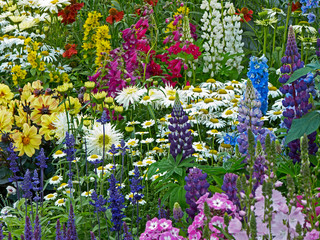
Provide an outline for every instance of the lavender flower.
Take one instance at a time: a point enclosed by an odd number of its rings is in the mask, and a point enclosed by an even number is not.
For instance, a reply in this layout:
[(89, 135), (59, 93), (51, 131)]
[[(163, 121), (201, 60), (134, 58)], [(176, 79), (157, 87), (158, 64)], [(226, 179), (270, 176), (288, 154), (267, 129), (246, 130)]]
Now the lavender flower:
[(39, 217), (37, 213), (35, 221), (34, 230), (33, 239), (31, 240), (41, 240), (41, 226), (39, 221)]
[(58, 218), (56, 226), (56, 236), (55, 240), (64, 240), (61, 230), (60, 221)]
[(95, 209), (95, 213), (100, 212), (105, 212), (106, 210), (106, 208), (104, 207), (107, 201), (108, 200), (104, 199), (102, 195), (99, 195), (99, 198), (96, 192), (94, 191), (91, 196), (91, 197), (93, 201), (89, 201), (90, 205), (94, 206), (96, 210)]
[(66, 144), (66, 148), (64, 151), (65, 154), (66, 152), (66, 158), (69, 163), (69, 172), (68, 174), (69, 178), (68, 182), (68, 186), (70, 189), (70, 197), (72, 196), (72, 192), (71, 189), (73, 185), (72, 184), (72, 175), (73, 177), (72, 169), (71, 165), (73, 160), (75, 159), (75, 153), (76, 151), (74, 147), (75, 143), (75, 140), (73, 135), (68, 132), (66, 132), (65, 142), (64, 143)]
[(122, 220), (125, 216), (122, 209), (126, 206), (123, 205), (124, 201), (124, 198), (120, 191), (120, 189), (117, 185), (118, 182), (116, 180), (113, 174), (112, 174), (109, 180), (108, 180), (110, 184), (109, 191), (109, 195), (110, 197), (108, 201), (110, 204), (108, 208), (109, 209), (111, 209), (113, 226), (110, 231), (115, 231), (119, 233), (120, 233), (122, 226), (123, 222)]
[(124, 232), (124, 236), (123, 240), (133, 240), (133, 238), (130, 232), (129, 231), (127, 224), (124, 222), (123, 225)]
[(131, 193), (133, 193), (133, 198), (129, 200), (134, 204), (138, 203), (142, 198), (143, 196), (143, 194), (139, 194), (139, 192), (145, 187), (141, 185), (140, 184), (142, 180), (142, 177), (140, 177), (140, 172), (138, 167), (136, 166), (135, 165), (134, 173), (133, 177), (130, 180), (131, 184), (130, 185)]
[(101, 118), (96, 121), (99, 122), (103, 125), (110, 121), (109, 116), (108, 118), (107, 112), (103, 110), (102, 113)]
[(75, 223), (75, 217), (74, 213), (73, 206), (71, 203), (70, 205), (69, 218), (67, 224), (68, 231), (67, 234), (67, 240), (76, 240), (77, 238), (77, 233)]
[(23, 196), (27, 201), (27, 199), (31, 199), (32, 195), (31, 188), (32, 190), (32, 185), (30, 173), (29, 169), (27, 169), (27, 170), (24, 177), (22, 184), (22, 190), (24, 191)]
[(41, 191), (41, 205), (42, 207), (43, 199), (43, 194), (44, 196), (43, 188), (44, 184), (43, 186), (44, 180), (44, 169), (48, 168), (47, 167), (46, 160), (49, 159), (45, 156), (44, 151), (44, 150), (45, 149), (41, 148), (38, 156), (37, 157), (38, 162), (36, 164), (40, 167), (41, 171), (40, 189)]
[(173, 212), (173, 218), (177, 221), (178, 221), (183, 217), (184, 213), (181, 208), (178, 202), (177, 201), (174, 205)]
[(196, 203), (199, 198), (208, 192), (209, 184), (206, 179), (207, 178), (207, 174), (202, 172), (200, 169), (194, 167), (194, 168), (189, 169), (189, 173), (188, 174), (185, 178), (186, 184), (184, 188), (186, 191), (186, 203), (189, 204), (189, 208), (186, 211), (191, 219), (193, 220), (195, 216), (198, 212), (197, 205)]
[(231, 202), (232, 201), (240, 210), (240, 203), (239, 199), (237, 195), (238, 191), (236, 184), (237, 183), (238, 175), (237, 175), (233, 173), (226, 173), (224, 176), (223, 184), (221, 187), (221, 189), (225, 192)]
[[(9, 232), (8, 235), (8, 240), (12, 240), (11, 232)], [(23, 237), (23, 235), (20, 236)], [(22, 238), (20, 239), (22, 240)], [(24, 240), (24, 239), (23, 238), (23, 240)]]
[(179, 154), (182, 154), (182, 158), (181, 161), (186, 158), (192, 156), (195, 150), (192, 145), (193, 138), (189, 130), (191, 126), (188, 121), (188, 117), (182, 107), (179, 99), (179, 95), (176, 94), (175, 100), (170, 120), (170, 124), (168, 127), (171, 132), (168, 137), (170, 142), (170, 153), (175, 160)]
[(32, 226), (30, 220), (28, 216), (26, 216), (25, 223), (24, 234), (25, 240), (33, 240)]
[(38, 192), (42, 189), (38, 186), (40, 183), (38, 176), (37, 170), (35, 168), (34, 172), (32, 180), (33, 180), (32, 185), (33, 185), (33, 189), (36, 193), (36, 196), (33, 198), (35, 202), (39, 202), (41, 199), (38, 194)]
[(19, 189), (18, 181), (22, 178), (18, 176), (17, 177), (17, 172), (19, 172), (19, 170), (17, 162), (18, 157), (14, 149), (15, 148), (11, 142), (10, 145), (7, 149), (9, 153), (9, 155), (7, 159), (10, 163), (10, 170), (12, 171), (13, 175), (13, 176), (8, 179), (10, 182), (14, 182), (16, 183), (17, 191), (17, 195), (18, 199), (20, 198)]
[[(308, 76), (299, 79), (289, 84), (285, 85), (280, 88), (280, 90), (285, 96), (283, 101), (283, 105), (286, 109), (283, 111), (284, 121), (284, 127), (289, 130), (291, 128), (292, 120), (298, 118), (300, 118), (304, 115), (309, 112), (312, 107), (312, 103), (309, 103), (310, 92), (312, 92), (313, 79)], [(287, 45), (285, 55), (281, 60), (283, 65), (280, 69), (282, 74), (278, 81), (284, 85), (289, 79), (293, 72), (298, 69), (303, 68), (304, 64), (300, 59), (300, 55), (298, 51), (298, 48), (296, 43), (294, 31), (292, 26), (290, 26), (289, 29)], [(297, 140), (291, 141), (288, 145), (290, 151), (288, 155), (292, 158), (294, 162), (300, 161), (300, 141), (298, 138)], [(315, 144), (316, 136), (316, 131), (308, 135), (309, 141), (309, 154), (315, 154), (318, 149), (317, 145)]]
[(158, 217), (159, 219), (163, 218), (168, 219), (170, 216), (167, 215), (167, 210), (166, 212), (165, 206), (163, 203), (161, 206), (161, 198), (159, 198), (158, 201)]

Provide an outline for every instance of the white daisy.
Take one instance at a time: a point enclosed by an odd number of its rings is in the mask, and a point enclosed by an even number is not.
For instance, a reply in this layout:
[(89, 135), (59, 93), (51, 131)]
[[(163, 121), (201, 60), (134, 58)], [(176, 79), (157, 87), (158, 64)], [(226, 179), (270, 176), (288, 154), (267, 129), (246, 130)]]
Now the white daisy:
[(149, 144), (155, 141), (154, 140), (153, 138), (148, 138), (145, 140), (141, 140), (141, 143)]
[(282, 117), (282, 112), (284, 111), (280, 110), (276, 110), (272, 109), (268, 111), (267, 111), (266, 115), (269, 117), (270, 121), (276, 121), (277, 119), (281, 119)]
[(214, 129), (207, 131), (206, 133), (209, 135), (215, 136), (220, 134), (220, 132), (218, 130)]
[(70, 188), (67, 189), (63, 191), (64, 194), (68, 194), (69, 196), (70, 192), (73, 193), (75, 192), (75, 189), (71, 188), (71, 191)]
[(217, 129), (223, 128), (226, 124), (225, 125), (225, 121), (222, 120), (217, 118), (213, 118), (209, 119), (209, 120), (205, 122), (205, 125), (210, 128)]
[(133, 109), (135, 108), (135, 104), (139, 102), (141, 97), (144, 93), (144, 91), (135, 86), (130, 86), (125, 88), (120, 91), (115, 99), (116, 100), (118, 104), (122, 104), (125, 110), (126, 108), (126, 111), (131, 103), (133, 105)]
[(92, 188), (90, 191), (86, 191), (81, 193), (81, 196), (87, 197), (91, 197), (91, 196), (94, 191)]
[(200, 152), (202, 152), (206, 150), (205, 145), (205, 143), (198, 142), (194, 142), (193, 145), (193, 149), (194, 147), (195, 151)]
[(143, 167), (148, 165), (142, 161), (137, 161), (139, 162), (135, 162), (134, 161), (133, 166)]
[(217, 81), (214, 79), (209, 79), (205, 82), (203, 84), (202, 82), (200, 86), (208, 89), (213, 91), (220, 88), (224, 85), (222, 82)]
[[(110, 149), (113, 144), (118, 145), (123, 137), (122, 133), (121, 133), (117, 130), (115, 128), (111, 123), (107, 123), (103, 125), (100, 123), (96, 123), (93, 127), (93, 129), (88, 131), (88, 135), (86, 136), (87, 142), (87, 149), (89, 153), (93, 154), (102, 155), (103, 153), (103, 143), (105, 144), (104, 149), (106, 152)], [(103, 130), (103, 126), (104, 128), (104, 133)], [(105, 133), (105, 135), (102, 134)]]
[(131, 126), (136, 125), (141, 123), (138, 121), (130, 121), (132, 122), (127, 122), (126, 124), (127, 126)]
[(63, 179), (62, 176), (54, 176), (50, 178), (49, 183), (53, 185), (55, 185), (59, 184), (62, 180)]
[(216, 98), (224, 100), (229, 100), (234, 98), (234, 94), (235, 95), (233, 90), (224, 89), (220, 89), (216, 91), (211, 94)]
[(16, 193), (16, 188), (15, 188), (12, 186), (7, 186), (6, 188), (8, 195), (15, 195)]
[(69, 185), (66, 183), (61, 183), (61, 185), (59, 186), (57, 190), (60, 190), (64, 189)]
[(152, 158), (154, 157), (149, 156), (151, 157), (148, 157), (144, 159), (143, 160), (143, 165), (144, 163), (147, 167), (147, 165), (151, 165), (152, 163), (157, 162)]
[(57, 193), (53, 193), (49, 194), (45, 196), (44, 197), (45, 200), (55, 200), (57, 196)]
[(224, 110), (221, 115), (222, 118), (236, 119), (238, 114), (234, 109), (229, 108), (225, 110)]
[(148, 120), (142, 123), (142, 128), (146, 128), (145, 129), (150, 127), (154, 125), (155, 123), (156, 122), (152, 119), (150, 120)]
[(65, 206), (66, 202), (67, 201), (63, 198), (56, 200), (55, 205), (58, 206)]
[(67, 155), (63, 152), (64, 151), (59, 150), (57, 151), (52, 155), (54, 159), (61, 158)]
[(126, 144), (128, 147), (137, 147), (139, 142), (139, 139), (133, 138), (135, 139), (129, 139)]
[(268, 94), (268, 96), (272, 96), (270, 97), (275, 98), (281, 96), (282, 94), (279, 89), (275, 88), (277, 87), (274, 87), (270, 82), (268, 88), (269, 89)]
[(91, 155), (86, 159), (90, 162), (94, 162), (98, 161), (102, 159), (102, 156), (101, 156), (94, 154), (92, 155)]

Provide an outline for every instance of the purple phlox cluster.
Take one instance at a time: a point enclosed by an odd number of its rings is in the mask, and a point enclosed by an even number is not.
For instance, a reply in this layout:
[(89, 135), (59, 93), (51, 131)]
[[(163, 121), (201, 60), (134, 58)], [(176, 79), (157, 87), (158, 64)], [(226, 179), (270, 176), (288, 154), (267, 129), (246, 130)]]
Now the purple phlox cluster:
[(10, 169), (11, 170), (13, 174), (9, 179), (10, 182), (16, 182), (22, 178), (18, 176), (17, 175), (18, 171), (19, 173), (19, 168), (17, 162), (18, 157), (14, 149), (15, 148), (11, 142), (10, 145), (7, 149), (9, 153), (9, 155), (7, 159), (9, 161)]
[(24, 234), (25, 240), (33, 240), (33, 235), (31, 222), (29, 217), (27, 216), (26, 215), (25, 223)]
[(32, 240), (41, 240), (41, 225), (40, 223), (38, 214), (37, 214), (35, 219), (34, 226), (34, 231)]
[(239, 176), (233, 173), (226, 173), (224, 176), (223, 184), (221, 187), (221, 188), (225, 193), (228, 196), (229, 200), (233, 202), (238, 208), (238, 211), (240, 208), (240, 203), (239, 199), (237, 195), (238, 194), (238, 190), (236, 184), (238, 177)]
[(41, 197), (39, 197), (39, 193), (38, 193), (41, 189), (40, 185), (39, 187), (40, 182), (37, 171), (35, 168), (34, 173), (32, 179), (33, 180), (32, 185), (33, 185), (33, 189), (36, 193), (36, 196), (32, 199), (36, 202), (39, 202), (41, 199)]
[(208, 193), (209, 184), (206, 179), (207, 178), (207, 174), (202, 172), (200, 169), (194, 167), (194, 168), (189, 169), (189, 173), (188, 174), (185, 178), (186, 184), (184, 188), (186, 191), (186, 203), (189, 204), (189, 208), (186, 211), (191, 219), (193, 220), (195, 216), (198, 212), (197, 204), (196, 203), (200, 198), (202, 196)]
[(243, 156), (247, 156), (247, 152), (249, 144), (248, 141), (248, 129), (252, 129), (251, 130), (255, 137), (255, 142), (260, 141), (263, 147), (265, 138), (268, 133), (273, 141), (275, 138), (274, 134), (269, 130), (265, 128), (262, 128), (263, 123), (262, 119), (261, 121), (262, 113), (260, 109), (262, 103), (258, 100), (259, 98), (259, 94), (255, 88), (253, 87), (252, 83), (249, 79), (246, 84), (246, 90), (243, 98), (241, 99), (238, 111), (239, 112), (238, 117), (239, 124), (237, 126), (240, 135), (237, 140), (239, 147), (239, 151)]
[(94, 191), (91, 196), (91, 197), (93, 201), (88, 202), (91, 203), (89, 204), (95, 207), (95, 211), (94, 211), (95, 213), (100, 212), (105, 212), (106, 210), (105, 203), (106, 205), (107, 200), (102, 197), (104, 196), (100, 195), (98, 196), (96, 192)]
[(109, 191), (109, 197), (108, 201), (110, 204), (107, 209), (111, 209), (112, 217), (111, 222), (112, 220), (113, 226), (110, 231), (113, 231), (120, 232), (120, 231), (122, 227), (123, 223), (122, 219), (126, 216), (123, 213), (123, 209), (125, 208), (124, 203), (124, 198), (120, 191), (121, 188), (117, 185), (118, 181), (117, 183), (115, 176), (114, 178), (114, 174), (110, 175), (112, 176), (108, 180), (110, 184)]
[(32, 197), (32, 193), (31, 191), (33, 187), (32, 185), (30, 172), (28, 168), (23, 179), (22, 185), (23, 195), (24, 198), (29, 199)]
[(193, 138), (189, 129), (192, 127), (188, 121), (188, 117), (182, 107), (178, 94), (176, 94), (175, 100), (171, 116), (173, 116), (169, 119), (170, 123), (168, 127), (171, 132), (168, 137), (170, 144), (170, 153), (175, 160), (179, 154), (182, 154), (182, 158), (181, 161), (186, 158), (192, 156), (195, 150), (192, 145)]
[(186, 239), (181, 236), (179, 236), (179, 229), (172, 226), (172, 220), (154, 218), (153, 219), (148, 221), (146, 225), (145, 231), (141, 234), (139, 239), (142, 240), (181, 240)]
[[(145, 6), (145, 9), (141, 17), (137, 22), (137, 23), (122, 31), (122, 37), (123, 41), (122, 46), (109, 52), (110, 59), (104, 67), (103, 71), (106, 75), (101, 75), (102, 70), (98, 70), (97, 73), (90, 77), (89, 80), (96, 82), (96, 86), (95, 91), (102, 87), (107, 86), (108, 96), (115, 97), (119, 91), (127, 85), (134, 84), (141, 79), (142, 72), (145, 74), (145, 80), (155, 75), (160, 75), (162, 72), (161, 67), (153, 60), (155, 51), (150, 49), (149, 41), (145, 35), (149, 27), (150, 16), (153, 12), (152, 7)], [(149, 54), (149, 61), (146, 67), (144, 62), (147, 54)]]
[(304, 240), (316, 240), (320, 239), (320, 232), (315, 229), (314, 228), (311, 232), (307, 232), (306, 236), (305, 236)]
[[(294, 31), (292, 26), (290, 26), (289, 29), (287, 45), (285, 55), (281, 60), (283, 65), (280, 69), (282, 74), (279, 79), (280, 83), (287, 85), (285, 85), (280, 88), (280, 90), (285, 96), (285, 97), (282, 103), (285, 108), (283, 112), (284, 120), (284, 126), (289, 130), (291, 126), (293, 119), (300, 118), (304, 115), (309, 112), (312, 107), (312, 103), (309, 103), (310, 93), (312, 94), (313, 90), (312, 91), (313, 80), (311, 75), (308, 75), (293, 82), (290, 84), (285, 84), (289, 79), (293, 72), (296, 70), (304, 67), (304, 63), (300, 60), (300, 56), (296, 42), (295, 37)], [(295, 162), (300, 161), (300, 140), (298, 139), (287, 144), (290, 149), (289, 155), (293, 160)], [(318, 148), (315, 143), (316, 137), (316, 131), (308, 135), (309, 143), (309, 154), (314, 154), (317, 152)]]
[(64, 240), (62, 231), (61, 230), (60, 220), (58, 219), (57, 218), (56, 229), (56, 236), (55, 240)]
[(66, 240), (77, 240), (77, 234), (75, 222), (75, 217), (73, 207), (72, 203), (71, 205), (70, 203), (69, 219), (68, 217), (67, 227), (68, 229), (66, 235)]
[(247, 74), (248, 77), (251, 81), (254, 87), (259, 93), (259, 100), (261, 103), (260, 110), (261, 110), (263, 114), (265, 114), (268, 108), (268, 79), (269, 75), (268, 70), (267, 59), (264, 55), (260, 58), (253, 56), (250, 59), (249, 70)]
[(230, 215), (234, 215), (237, 208), (233, 203), (233, 202), (229, 200), (226, 194), (215, 193), (212, 197), (209, 197), (209, 193), (206, 194), (199, 198), (200, 199), (196, 202), (199, 212), (195, 217), (192, 223), (188, 228), (188, 235), (189, 239), (203, 239), (203, 230), (205, 226), (209, 216), (206, 216), (204, 208), (205, 202), (207, 203), (211, 213), (214, 215), (210, 220), (208, 226), (211, 232), (211, 239), (219, 239), (224, 236), (219, 230), (213, 226), (218, 226), (221, 228), (225, 228), (224, 218), (224, 214), (227, 213)]
[(133, 197), (129, 200), (134, 204), (137, 204), (142, 198), (144, 195), (140, 193), (144, 187), (144, 186), (141, 185), (142, 177), (140, 177), (140, 172), (138, 167), (136, 166), (135, 165), (134, 173), (133, 177), (130, 180), (131, 183), (130, 186), (131, 193), (133, 193)]
[[(265, 211), (265, 198), (262, 192), (262, 186), (259, 186), (255, 193), (255, 198), (256, 202), (253, 209), (256, 218), (257, 232), (257, 238), (261, 237), (265, 235), (269, 236), (271, 227), (272, 239), (288, 239), (289, 233), (291, 237), (298, 236), (296, 231), (296, 227), (298, 223), (302, 226), (304, 225), (306, 216), (302, 212), (302, 208), (293, 206), (292, 205), (290, 211), (287, 203), (287, 199), (278, 191), (274, 189), (272, 191), (272, 217), (271, 226), (269, 226), (268, 221), (264, 221)], [(228, 232), (233, 235), (236, 240), (249, 240), (250, 238), (242, 228), (241, 221), (237, 218), (235, 218), (230, 221), (228, 228)]]
[(313, 8), (318, 8), (319, 6), (319, 0), (302, 0), (298, 1), (300, 2), (302, 6), (301, 7), (302, 13), (306, 13), (307, 11), (312, 9)]
[[(73, 177), (72, 169), (71, 165), (73, 160), (75, 159), (75, 153), (76, 151), (74, 147), (75, 143), (75, 140), (73, 134), (69, 134), (69, 132), (66, 132), (65, 142), (66, 148), (62, 151), (66, 154), (66, 158), (69, 163), (69, 170), (68, 177), (69, 175), (68, 186), (70, 188), (72, 188), (73, 184), (72, 183), (72, 175)], [(71, 192), (70, 190), (70, 196), (71, 194), (72, 190)]]
[(123, 225), (124, 233), (123, 240), (133, 240), (132, 234), (129, 232), (129, 229), (126, 223), (124, 221)]

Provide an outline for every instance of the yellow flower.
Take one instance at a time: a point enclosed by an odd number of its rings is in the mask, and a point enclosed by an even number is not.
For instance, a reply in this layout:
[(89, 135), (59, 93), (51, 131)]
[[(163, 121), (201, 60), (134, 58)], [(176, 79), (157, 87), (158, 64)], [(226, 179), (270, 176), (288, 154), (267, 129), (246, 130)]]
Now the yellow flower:
[(41, 61), (40, 63), (39, 70), (40, 71), (45, 71), (45, 62)]
[(14, 144), (16, 148), (15, 151), (19, 151), (19, 156), (21, 156), (25, 154), (30, 157), (32, 157), (35, 152), (35, 149), (39, 149), (39, 147), (41, 143), (41, 135), (37, 134), (37, 128), (34, 126), (30, 127), (27, 123), (23, 123), (23, 131), (21, 132), (16, 132), (13, 136)]
[(40, 96), (34, 100), (31, 105), (31, 108), (33, 108), (33, 110), (31, 114), (31, 120), (37, 124), (39, 125), (41, 122), (41, 116), (44, 115), (50, 115), (55, 112), (58, 112), (60, 108), (61, 107), (58, 108), (59, 103), (58, 100), (55, 99), (50, 96)]
[(12, 113), (5, 109), (0, 111), (0, 142), (1, 140), (1, 136), (3, 133), (10, 132), (12, 127), (13, 122), (13, 118)]
[(0, 84), (0, 105), (5, 105), (12, 100), (12, 99), (14, 95), (11, 91), (9, 87), (8, 86), (4, 84)]
[(42, 126), (39, 131), (40, 136), (41, 135), (44, 135), (45, 140), (48, 141), (52, 140), (54, 137), (56, 127), (53, 124), (53, 123), (57, 118), (55, 113), (51, 115), (42, 115), (41, 118), (41, 126)]
[(81, 105), (78, 98), (69, 97), (65, 102), (66, 103), (66, 107), (69, 113), (69, 114), (74, 115), (78, 114), (80, 111)]

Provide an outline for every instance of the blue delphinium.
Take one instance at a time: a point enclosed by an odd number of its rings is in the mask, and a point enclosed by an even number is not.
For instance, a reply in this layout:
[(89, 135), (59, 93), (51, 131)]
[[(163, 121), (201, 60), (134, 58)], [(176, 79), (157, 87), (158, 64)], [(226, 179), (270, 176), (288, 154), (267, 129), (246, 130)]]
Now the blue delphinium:
[(111, 209), (112, 217), (111, 222), (112, 220), (113, 226), (110, 231), (113, 231), (118, 232), (118, 240), (120, 236), (121, 227), (122, 228), (123, 223), (122, 219), (126, 216), (123, 213), (123, 208), (125, 208), (124, 204), (124, 198), (120, 191), (120, 187), (117, 184), (116, 178), (115, 178), (113, 174), (112, 174), (109, 180), (108, 180), (110, 184), (109, 191), (109, 197), (108, 201), (110, 204), (107, 209)]
[(308, 19), (308, 21), (310, 24), (314, 22), (316, 18), (315, 14), (311, 13), (309, 13), (307, 17)]
[(228, 132), (223, 138), (223, 142), (226, 144), (228, 144), (234, 147), (235, 147), (235, 146), (237, 143), (237, 137), (236, 132), (234, 132), (230, 134)]
[(102, 195), (99, 195), (99, 197), (95, 191), (94, 191), (91, 196), (91, 197), (93, 201), (88, 202), (93, 206), (95, 207), (95, 213), (98, 212), (104, 212), (106, 211), (106, 207), (104, 207), (107, 201), (108, 200), (104, 199)]
[(267, 59), (264, 55), (260, 58), (253, 56), (250, 59), (249, 70), (247, 74), (248, 77), (251, 81), (255, 89), (259, 92), (260, 96), (259, 99), (261, 103), (261, 107), (260, 108), (263, 114), (265, 114), (268, 108), (268, 77), (269, 75), (268, 70)]
[(301, 5), (302, 5), (301, 9), (303, 13), (305, 13), (310, 9), (314, 8), (318, 8), (319, 6), (319, 0), (300, 0)]
[(73, 135), (68, 132), (66, 132), (65, 142), (66, 148), (63, 150), (66, 155), (66, 158), (69, 163), (69, 170), (68, 177), (69, 175), (68, 186), (70, 189), (70, 197), (72, 197), (72, 192), (71, 190), (73, 186), (72, 181), (72, 175), (73, 177), (72, 168), (72, 162), (75, 158), (75, 153), (76, 151), (74, 147), (75, 143), (75, 140)]
[(18, 199), (20, 198), (18, 182), (21, 178), (22, 177), (17, 176), (18, 171), (19, 173), (19, 168), (17, 162), (18, 157), (15, 151), (14, 152), (14, 147), (12, 143), (10, 143), (10, 145), (7, 149), (9, 153), (9, 155), (7, 159), (9, 162), (11, 172), (12, 170), (13, 175), (8, 179), (10, 182), (14, 182), (16, 183), (17, 191), (17, 195)]

